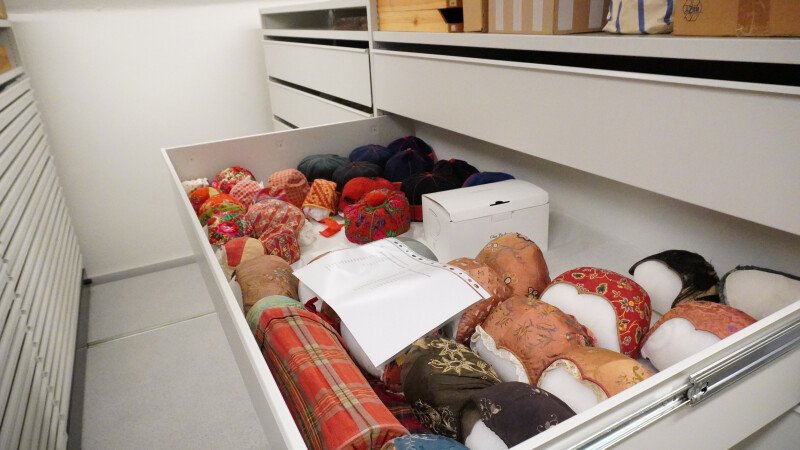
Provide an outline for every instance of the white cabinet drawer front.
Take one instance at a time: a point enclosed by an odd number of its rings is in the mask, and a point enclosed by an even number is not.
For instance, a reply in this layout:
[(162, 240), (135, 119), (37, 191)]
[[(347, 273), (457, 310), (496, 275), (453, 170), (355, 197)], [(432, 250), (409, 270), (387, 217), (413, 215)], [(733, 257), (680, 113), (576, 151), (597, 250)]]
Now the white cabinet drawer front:
[(306, 87), (367, 106), (372, 106), (370, 79), (369, 57), (367, 49), (363, 49), (273, 41), (264, 41), (264, 49), (268, 75), (292, 83)]
[(298, 127), (307, 127), (362, 119), (370, 117), (370, 114), (347, 107), (313, 95), (273, 82), (269, 83), (271, 105), (273, 114)]
[(800, 214), (787, 212), (787, 199), (800, 197), (800, 152), (796, 151), (800, 136), (800, 88), (693, 79), (442, 56), (373, 51), (375, 105), (381, 109), (654, 192), (796, 234), (800, 234)]

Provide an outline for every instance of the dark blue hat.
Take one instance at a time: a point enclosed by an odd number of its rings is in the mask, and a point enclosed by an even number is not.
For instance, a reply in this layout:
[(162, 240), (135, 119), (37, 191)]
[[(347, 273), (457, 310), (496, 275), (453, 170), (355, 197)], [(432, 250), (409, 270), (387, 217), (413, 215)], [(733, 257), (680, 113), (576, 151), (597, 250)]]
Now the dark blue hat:
[(508, 180), (516, 178), (509, 174), (501, 172), (481, 172), (472, 175), (464, 182), (463, 187), (467, 187), (480, 185), (493, 183)]
[(387, 146), (394, 154), (407, 149), (412, 149), (425, 156), (433, 162), (436, 162), (436, 157), (432, 148), (425, 142), (421, 139), (414, 136), (407, 136), (398, 139), (392, 142)]
[(300, 162), (297, 168), (306, 178), (310, 182), (319, 178), (333, 181), (332, 177), (334, 172), (341, 167), (349, 163), (348, 158), (333, 154), (319, 154), (305, 157)]
[(350, 162), (336, 170), (333, 174), (332, 179), (336, 184), (337, 191), (341, 192), (347, 182), (354, 178), (361, 177), (380, 177), (382, 173), (381, 167), (375, 164), (368, 162), (360, 162)]
[(463, 160), (455, 159), (450, 159), (448, 160), (441, 160), (435, 163), (432, 172), (438, 174), (454, 178), (458, 180), (460, 186), (472, 175), (480, 172), (476, 168)]
[(411, 175), (402, 182), (401, 189), (406, 196), (411, 207), (411, 215), (412, 221), (423, 221), (421, 204), (422, 195), (454, 189), (460, 188), (459, 180), (452, 176), (430, 172), (422, 172)]
[(428, 172), (432, 170), (434, 162), (415, 150), (410, 148), (399, 152), (393, 156), (388, 160), (384, 169), (384, 178), (394, 182), (402, 182), (411, 175), (422, 172)]
[(362, 146), (352, 150), (349, 156), (349, 160), (354, 162), (359, 161), (369, 162), (384, 167), (389, 158), (397, 152), (379, 145), (373, 144)]

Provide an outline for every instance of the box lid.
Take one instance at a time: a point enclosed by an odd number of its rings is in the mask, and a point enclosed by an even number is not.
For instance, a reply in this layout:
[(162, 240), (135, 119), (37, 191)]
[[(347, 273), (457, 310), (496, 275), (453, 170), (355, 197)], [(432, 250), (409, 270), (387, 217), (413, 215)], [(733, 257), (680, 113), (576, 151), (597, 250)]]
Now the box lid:
[(450, 215), (450, 221), (457, 222), (519, 210), (543, 205), (548, 203), (548, 193), (536, 185), (522, 180), (513, 179), (500, 182), (422, 195), (441, 206)]

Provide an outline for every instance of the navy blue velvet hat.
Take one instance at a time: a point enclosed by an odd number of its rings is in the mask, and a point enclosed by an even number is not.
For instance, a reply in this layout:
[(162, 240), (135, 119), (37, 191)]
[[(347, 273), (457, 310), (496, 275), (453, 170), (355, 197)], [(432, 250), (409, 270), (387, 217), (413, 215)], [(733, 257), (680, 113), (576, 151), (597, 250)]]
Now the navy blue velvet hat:
[(436, 162), (436, 157), (432, 148), (425, 142), (421, 139), (414, 136), (407, 136), (398, 139), (392, 142), (386, 147), (394, 153), (396, 153), (408, 149), (412, 149), (425, 156), (433, 162)]
[(386, 163), (396, 152), (380, 145), (370, 144), (353, 149), (349, 156), (349, 160), (353, 162), (361, 161), (368, 162), (384, 167)]
[(354, 178), (361, 177), (380, 177), (382, 174), (382, 170), (380, 166), (369, 162), (350, 162), (338, 169), (333, 174), (333, 180), (336, 184), (336, 188), (338, 192), (341, 192), (347, 182)]
[(422, 172), (428, 172), (432, 170), (434, 162), (413, 149), (409, 148), (397, 153), (388, 160), (384, 169), (384, 178), (394, 182), (402, 182), (411, 175)]
[(459, 188), (460, 184), (458, 179), (452, 176), (444, 174), (439, 174), (432, 172), (420, 172), (412, 175), (402, 182), (401, 188), (409, 202), (411, 209), (411, 215), (412, 221), (423, 221), (421, 205), (422, 201), (422, 195)]
[(347, 158), (333, 154), (319, 154), (305, 157), (300, 162), (297, 168), (306, 178), (310, 182), (318, 178), (332, 181), (333, 172), (350, 162)]
[(450, 159), (448, 160), (441, 160), (435, 163), (432, 172), (438, 174), (451, 177), (457, 179), (460, 187), (471, 175), (480, 172), (476, 168), (465, 161), (457, 159)]
[(467, 187), (480, 185), (498, 182), (508, 180), (516, 178), (509, 174), (501, 172), (481, 172), (472, 175), (464, 182), (463, 187)]

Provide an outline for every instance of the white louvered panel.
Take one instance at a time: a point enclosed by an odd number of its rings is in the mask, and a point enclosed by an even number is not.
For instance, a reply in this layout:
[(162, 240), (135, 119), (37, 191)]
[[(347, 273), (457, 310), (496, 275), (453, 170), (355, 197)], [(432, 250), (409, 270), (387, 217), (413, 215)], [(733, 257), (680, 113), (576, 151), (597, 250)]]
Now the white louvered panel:
[(16, 117), (15, 117), (12, 123), (0, 132), (0, 167), (5, 167), (14, 156), (14, 154), (8, 150), (9, 145), (14, 138), (31, 120), (38, 119), (38, 113), (35, 107), (35, 104), (30, 104)]
[(7, 141), (13, 138), (16, 129), (17, 133), (20, 127), (25, 125), (30, 119), (32, 113), (36, 113), (36, 110), (32, 93), (28, 91), (15, 100), (6, 108), (0, 112), (0, 129), (4, 130), (8, 129), (9, 133), (4, 137), (4, 141), (0, 141), (3, 145), (3, 153), (7, 152)]
[[(59, 342), (59, 331), (63, 324), (59, 322), (63, 319), (64, 302), (63, 299), (63, 291), (60, 289), (53, 303), (52, 320), (48, 319), (48, 322), (45, 328), (45, 335), (42, 341), (42, 352), (39, 356), (43, 358), (44, 372), (45, 377), (52, 378), (53, 365)], [(66, 230), (67, 225), (62, 218), (62, 222), (59, 226)], [(63, 290), (63, 287), (58, 288)]]
[(25, 79), (7, 88), (0, 93), (0, 119), (0, 130), (9, 124), (13, 116), (10, 119), (6, 120), (3, 114), (8, 107), (17, 101), (22, 95), (31, 90), (29, 79)]
[(6, 320), (13, 302), (16, 295), (13, 284), (5, 272), (4, 267), (0, 272), (0, 279), (2, 279), (3, 287), (0, 288), (0, 324), (3, 324), (3, 329), (5, 327)]
[[(39, 180), (35, 182), (22, 182), (18, 180), (13, 186), (7, 201), (0, 204), (0, 216), (6, 219), (0, 230), (0, 241), (8, 244), (11, 240), (10, 235), (13, 234), (25, 209), (24, 207), (15, 208), (20, 197), (30, 198), (34, 189), (38, 183), (45, 183), (53, 171), (52, 167), (46, 170), (45, 166), (48, 156), (43, 153), (33, 158), (26, 166), (26, 172), (23, 176), (35, 176), (38, 178), (43, 175), (43, 180)], [(9, 274), (13, 275), (9, 269)], [(41, 171), (45, 171), (44, 175)]]
[(64, 338), (64, 346), (61, 353), (61, 360), (59, 373), (57, 380), (56, 398), (58, 399), (58, 404), (60, 413), (59, 422), (66, 422), (67, 415), (69, 411), (69, 393), (71, 389), (72, 375), (74, 360), (74, 352), (77, 336), (77, 324), (79, 309), (79, 294), (80, 284), (73, 282), (80, 277), (77, 266), (73, 263), (71, 278), (69, 279), (74, 287), (73, 292), (69, 292), (69, 285), (65, 286), (65, 290), (67, 293), (66, 301), (69, 306), (68, 313), (65, 321), (66, 327), (66, 332)]
[[(0, 201), (4, 201), (8, 190), (16, 179), (16, 176), (31, 156), (42, 138), (44, 134), (42, 128), (38, 122), (31, 121), (26, 128), (33, 126), (33, 134), (26, 140), (17, 139), (10, 145), (18, 147), (20, 149), (9, 150), (9, 154), (14, 156), (6, 170), (0, 174)], [(29, 134), (24, 129), (21, 135)], [(5, 170), (4, 166), (0, 171)]]
[[(50, 378), (51, 384), (55, 391), (55, 405), (65, 413), (68, 411), (68, 405), (61, 405), (66, 378), (67, 360), (71, 359), (74, 348), (70, 341), (73, 325), (71, 321), (74, 315), (74, 305), (68, 301), (69, 295), (67, 294), (62, 298), (64, 306), (59, 325), (59, 338), (56, 343), (57, 349)], [(66, 386), (67, 390), (70, 387)], [(61, 418), (59, 413), (59, 420)]]
[(58, 199), (53, 196), (57, 191), (58, 187), (53, 180), (40, 180), (45, 185), (35, 190), (34, 194), (20, 221), (13, 235), (3, 257), (9, 262), (10, 276), (18, 278), (17, 291), (21, 294), (25, 293), (22, 288), (26, 287), (31, 276), (29, 274), (32, 270), (36, 270), (36, 264), (44, 263), (44, 261), (35, 259), (37, 255), (32, 251), (36, 242), (47, 229), (46, 227), (50, 216), (58, 205)]
[[(47, 339), (40, 339), (36, 336), (44, 329), (52, 329), (48, 326), (39, 328), (42, 323), (50, 324), (54, 315), (54, 305), (60, 288), (63, 288), (63, 282), (69, 278), (68, 270), (55, 270), (54, 275), (55, 280), (49, 285), (47, 296), (48, 302), (46, 315), (42, 315), (45, 320), (39, 320), (37, 325), (34, 329), (34, 343), (39, 342), (37, 358), (37, 364), (33, 383), (34, 389), (31, 393), (25, 419), (21, 444), (23, 448), (34, 448), (34, 437), (38, 438), (36, 430), (41, 430), (41, 422), (44, 416), (44, 408), (46, 401), (48, 389), (47, 379), (44, 375), (43, 355), (47, 344)], [(65, 263), (72, 255), (60, 255), (60, 258), (56, 257), (52, 258), (56, 269), (66, 267)], [(67, 247), (67, 239), (62, 238), (58, 251), (62, 253)], [(41, 345), (42, 341), (46, 345)]]
[[(73, 288), (72, 298), (73, 312), (69, 322), (72, 328), (69, 340), (70, 345), (69, 349), (74, 349), (77, 341), (78, 321), (80, 306), (81, 278), (81, 263), (78, 253), (77, 240), (73, 239), (74, 256), (71, 257), (73, 266), (71, 281)], [(59, 427), (57, 446), (58, 449), (66, 448), (68, 424), (68, 416), (71, 397), (71, 388), (73, 379), (74, 357), (67, 359), (67, 366), (66, 377), (62, 385), (64, 387), (61, 401), (62, 411)]]
[(3, 330), (3, 352), (0, 356), (2, 359), (2, 372), (0, 372), (0, 412), (4, 426), (0, 428), (5, 428), (6, 416), (6, 409), (8, 405), (9, 398), (14, 381), (24, 341), (26, 316), (21, 313), (19, 302), (14, 303), (7, 325), (11, 323), (14, 325)]
[(33, 349), (33, 344), (30, 338), (30, 333), (27, 333), (20, 355), (12, 387), (3, 422), (3, 426), (0, 430), (0, 448), (7, 449), (14, 449), (19, 447), (27, 401), (31, 388), (33, 375), (35, 367), (35, 361)]
[(41, 141), (25, 160), (19, 159), (20, 165), (16, 175), (12, 174), (5, 176), (0, 180), (5, 188), (3, 192), (0, 192), (0, 211), (6, 212), (5, 219), (0, 225), (0, 248), (7, 246), (10, 239), (10, 235), (14, 230), (25, 208), (14, 208), (18, 201), (18, 196), (23, 195), (26, 188), (31, 189), (35, 186), (36, 180), (26, 185), (23, 179), (31, 174), (39, 161), (45, 156), (45, 144)]
[[(31, 222), (29, 227), (22, 230), (22, 236), (14, 236), (10, 244), (8, 253), (11, 254), (13, 249), (24, 248), (26, 252), (13, 259), (9, 258), (10, 272), (11, 277), (17, 279), (17, 291), (22, 294), (29, 284), (32, 272), (36, 268), (36, 264), (43, 261), (38, 260), (41, 245), (39, 237), (44, 233), (56, 218), (56, 214), (63, 201), (48, 195), (57, 191), (57, 186), (51, 185), (39, 201), (40, 209), (31, 211)], [(53, 183), (53, 180), (43, 180), (42, 183)]]

